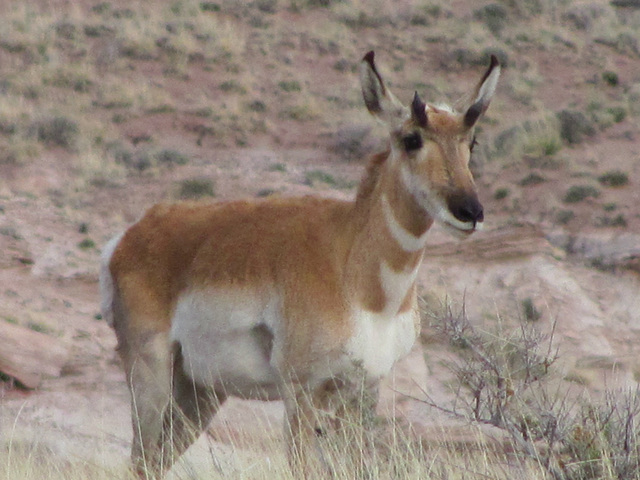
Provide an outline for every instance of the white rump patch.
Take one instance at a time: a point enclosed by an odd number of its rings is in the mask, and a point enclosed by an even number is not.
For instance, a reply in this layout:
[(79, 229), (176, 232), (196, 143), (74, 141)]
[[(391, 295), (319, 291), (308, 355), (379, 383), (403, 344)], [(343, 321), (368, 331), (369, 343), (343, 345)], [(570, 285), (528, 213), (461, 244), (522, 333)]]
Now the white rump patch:
[(110, 270), (110, 264), (113, 254), (125, 232), (122, 233), (108, 241), (103, 248), (101, 254), (99, 276), (99, 289), (101, 300), (101, 311), (103, 318), (109, 326), (113, 327), (113, 316), (112, 305), (114, 300), (115, 288)]

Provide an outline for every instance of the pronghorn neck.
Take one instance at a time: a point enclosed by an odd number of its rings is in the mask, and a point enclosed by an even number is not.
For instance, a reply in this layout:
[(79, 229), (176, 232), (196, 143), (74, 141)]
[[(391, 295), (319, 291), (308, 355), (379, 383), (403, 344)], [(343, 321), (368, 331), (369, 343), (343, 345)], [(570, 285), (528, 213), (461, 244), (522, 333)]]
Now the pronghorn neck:
[(386, 171), (380, 176), (380, 184), (375, 201), (380, 204), (381, 213), (386, 227), (398, 246), (407, 253), (415, 253), (424, 250), (426, 239), (426, 234), (434, 221), (409, 190), (407, 176), (412, 174), (407, 170), (403, 170), (403, 166), (389, 158), (385, 165)]
[(427, 232), (433, 222), (431, 218), (406, 188), (398, 163), (394, 161), (390, 152), (375, 156), (361, 185), (356, 204), (355, 211), (358, 226), (351, 251), (348, 267), (351, 271), (349, 277), (355, 277), (358, 301), (364, 309), (392, 316), (410, 308), (418, 268), (423, 255)]

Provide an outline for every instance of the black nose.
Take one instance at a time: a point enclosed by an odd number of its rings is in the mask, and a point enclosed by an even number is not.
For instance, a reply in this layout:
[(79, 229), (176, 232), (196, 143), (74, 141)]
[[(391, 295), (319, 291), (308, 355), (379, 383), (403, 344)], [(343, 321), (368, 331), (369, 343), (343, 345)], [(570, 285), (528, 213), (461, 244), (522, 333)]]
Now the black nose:
[(455, 218), (463, 222), (470, 222), (474, 224), (481, 222), (484, 220), (483, 208), (476, 196), (460, 192), (450, 196), (448, 200), (448, 208)]

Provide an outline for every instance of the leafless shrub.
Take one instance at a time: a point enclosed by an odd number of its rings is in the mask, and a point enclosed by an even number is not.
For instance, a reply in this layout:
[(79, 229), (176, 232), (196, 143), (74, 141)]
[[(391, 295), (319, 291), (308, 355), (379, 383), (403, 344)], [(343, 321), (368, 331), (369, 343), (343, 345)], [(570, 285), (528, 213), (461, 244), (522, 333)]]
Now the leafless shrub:
[(443, 313), (433, 327), (447, 339), (458, 354), (458, 359), (447, 366), (456, 376), (454, 401), (449, 405), (438, 404), (427, 396), (427, 404), (457, 418), (494, 426), (506, 432), (520, 454), (539, 463), (555, 480), (618, 479), (640, 479), (640, 390), (629, 392), (608, 392), (601, 401), (591, 401), (584, 392), (577, 394), (561, 383), (553, 382), (552, 368), (558, 357), (554, 339), (555, 324), (550, 334), (542, 334), (530, 323), (523, 323), (515, 330), (500, 326), (493, 332), (481, 331), (469, 322), (464, 307), (458, 314), (449, 305)]

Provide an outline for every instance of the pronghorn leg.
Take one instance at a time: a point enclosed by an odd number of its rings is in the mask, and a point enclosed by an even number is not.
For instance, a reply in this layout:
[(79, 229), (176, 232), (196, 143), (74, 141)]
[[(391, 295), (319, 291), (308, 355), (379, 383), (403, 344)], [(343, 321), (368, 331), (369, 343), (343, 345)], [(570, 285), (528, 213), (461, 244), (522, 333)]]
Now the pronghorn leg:
[(133, 436), (131, 457), (134, 468), (139, 477), (146, 480), (158, 478), (163, 453), (159, 447), (162, 434), (163, 420), (164, 413), (170, 401), (171, 391), (171, 371), (169, 357), (169, 349), (165, 333), (157, 333), (131, 350), (127, 345), (127, 350), (123, 355), (131, 397)]
[(352, 463), (353, 473), (353, 478), (370, 478), (372, 474), (371, 461), (372, 461), (374, 432), (379, 383), (375, 381), (368, 381), (363, 379), (346, 385), (337, 392), (337, 403), (338, 407), (335, 414), (337, 443), (344, 444), (344, 453), (348, 455)]
[(194, 443), (208, 425), (220, 406), (226, 400), (226, 395), (222, 392), (198, 385), (185, 374), (183, 367), (183, 359), (179, 345), (175, 344), (174, 349), (173, 378), (173, 394), (171, 406), (165, 411), (163, 427), (162, 444), (164, 451), (162, 467), (163, 472), (168, 471), (176, 460)]
[(314, 403), (313, 392), (298, 385), (288, 387), (292, 390), (285, 393), (285, 436), (287, 440), (288, 458), (294, 477), (307, 479), (316, 478), (327, 478), (322, 473), (321, 454), (318, 450), (316, 439), (317, 424), (319, 424)]

